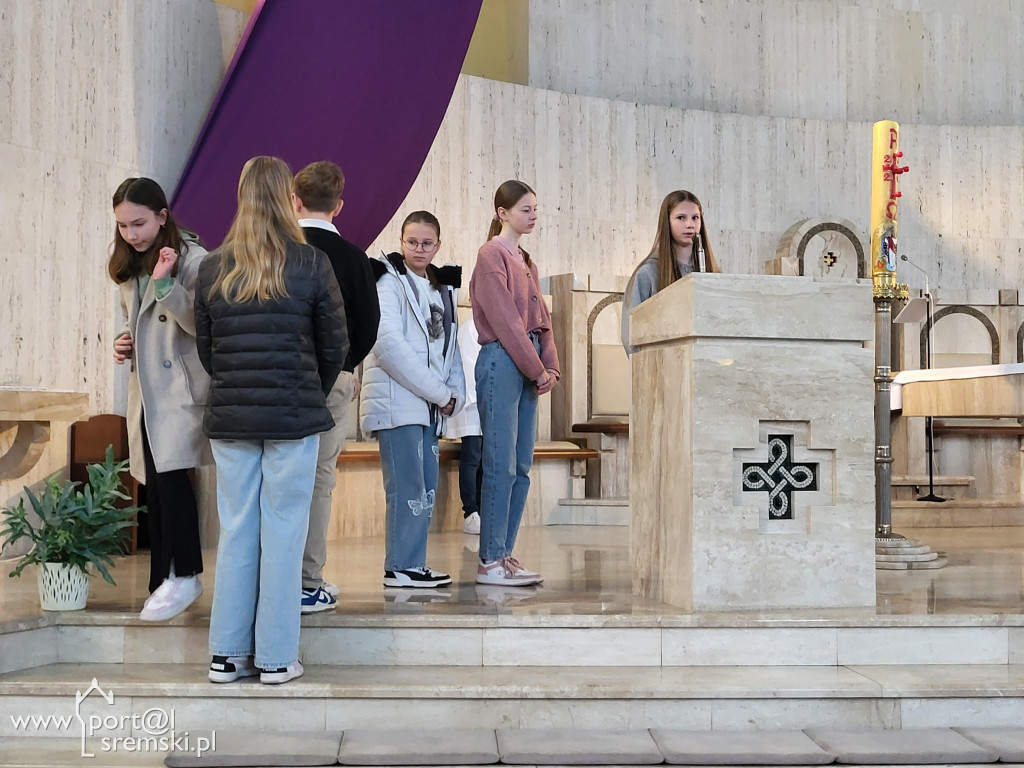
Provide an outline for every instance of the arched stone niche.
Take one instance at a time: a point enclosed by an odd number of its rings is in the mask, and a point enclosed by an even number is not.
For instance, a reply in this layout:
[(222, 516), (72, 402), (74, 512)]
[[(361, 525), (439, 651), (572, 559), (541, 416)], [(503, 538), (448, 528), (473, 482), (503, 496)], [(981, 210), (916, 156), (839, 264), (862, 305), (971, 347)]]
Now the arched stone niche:
[[(1000, 364), (1000, 342), (995, 323), (984, 313), (975, 307), (964, 305), (953, 305), (944, 307), (934, 312), (932, 326), (933, 356), (933, 366), (937, 368), (969, 365)], [(923, 362), (926, 358), (927, 324), (922, 323), (920, 333), (920, 353)], [(948, 321), (943, 325), (939, 322), (948, 316), (955, 324)], [(1018, 331), (1018, 350), (1020, 346), (1021, 335)]]
[(797, 276), (812, 276), (821, 280), (836, 280), (868, 277), (867, 253), (868, 249), (866, 236), (851, 222), (842, 218), (830, 219), (816, 217), (798, 221), (786, 230), (779, 242), (774, 258), (764, 263), (766, 274)]
[(587, 319), (587, 371), (589, 385), (587, 389), (587, 418), (615, 416), (628, 416), (631, 409), (631, 371), (628, 358), (622, 348), (619, 334), (623, 294), (612, 294), (600, 300), (591, 311)]

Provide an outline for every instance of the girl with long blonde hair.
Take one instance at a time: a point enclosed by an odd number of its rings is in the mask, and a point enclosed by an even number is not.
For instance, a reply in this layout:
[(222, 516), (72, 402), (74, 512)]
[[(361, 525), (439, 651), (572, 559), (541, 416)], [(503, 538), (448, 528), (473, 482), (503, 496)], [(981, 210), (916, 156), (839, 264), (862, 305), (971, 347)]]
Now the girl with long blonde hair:
[(342, 368), (348, 349), (346, 321), (339, 287), (326, 254), (307, 244), (290, 205), (291, 173), (283, 160), (259, 156), (246, 162), (239, 181), (237, 213), (223, 245), (209, 256), (200, 270), (195, 304), (196, 338), (200, 358), (212, 381), (204, 422), (217, 466), (217, 497), (220, 531), (210, 635), (211, 663), (208, 678), (215, 683), (258, 674), (263, 683), (284, 683), (304, 673), (298, 658), (302, 558), (317, 461), (319, 434), (334, 425), (325, 399)]
[(632, 354), (636, 349), (629, 343), (629, 316), (632, 309), (683, 276), (696, 272), (721, 272), (708, 238), (701, 202), (693, 193), (685, 190), (678, 190), (670, 193), (663, 199), (659, 212), (657, 235), (650, 253), (633, 273), (625, 291), (622, 310), (622, 342), (628, 354)]

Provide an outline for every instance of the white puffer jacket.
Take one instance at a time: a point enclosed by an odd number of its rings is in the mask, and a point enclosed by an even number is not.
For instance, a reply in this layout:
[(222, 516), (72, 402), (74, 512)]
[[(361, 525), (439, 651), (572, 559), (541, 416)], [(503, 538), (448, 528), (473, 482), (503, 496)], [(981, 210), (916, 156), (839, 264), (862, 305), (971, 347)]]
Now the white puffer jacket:
[(429, 338), (425, 319), (420, 315), (419, 302), (406, 276), (406, 267), (400, 254), (392, 254), (384, 259), (370, 260), (375, 274), (381, 315), (376, 343), (364, 363), (359, 426), (365, 434), (412, 424), (429, 426), (432, 414), (436, 416), (437, 434), (442, 434), (445, 418), (438, 411), (455, 396), (455, 413), (462, 408), (466, 399), (466, 387), (457, 341), (457, 290), (461, 283), (461, 266), (428, 267), (428, 275), (439, 288), (445, 304), (444, 315), (446, 342), (442, 367), (445, 378), (439, 377), (428, 363)]

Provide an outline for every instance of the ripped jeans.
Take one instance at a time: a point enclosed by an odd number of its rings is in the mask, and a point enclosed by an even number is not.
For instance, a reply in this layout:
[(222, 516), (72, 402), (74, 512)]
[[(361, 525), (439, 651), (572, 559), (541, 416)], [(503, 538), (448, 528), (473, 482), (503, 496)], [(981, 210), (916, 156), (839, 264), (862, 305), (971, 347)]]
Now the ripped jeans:
[(438, 444), (434, 426), (407, 425), (378, 432), (383, 479), (386, 496), (385, 571), (391, 571), (425, 567), (428, 530), (434, 508), (438, 478)]

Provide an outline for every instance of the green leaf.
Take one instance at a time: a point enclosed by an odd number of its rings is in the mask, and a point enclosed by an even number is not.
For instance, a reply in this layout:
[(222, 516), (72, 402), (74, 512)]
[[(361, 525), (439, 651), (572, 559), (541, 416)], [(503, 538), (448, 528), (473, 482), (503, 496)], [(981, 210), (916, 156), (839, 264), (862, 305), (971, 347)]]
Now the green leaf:
[(114, 557), (124, 554), (126, 545), (125, 530), (138, 524), (132, 519), (141, 509), (135, 506), (116, 506), (130, 499), (121, 481), (121, 474), (128, 469), (128, 461), (114, 462), (112, 446), (108, 446), (102, 463), (90, 464), (87, 468), (88, 483), (62, 481), (57, 473), (46, 479), (39, 493), (25, 487), (25, 496), (15, 505), (0, 509), (0, 542), (12, 543), (25, 539), (31, 542), (32, 548), (19, 559), (10, 576), (20, 576), (28, 565), (46, 562), (71, 563), (88, 571), (91, 564), (111, 584), (115, 583), (106, 566), (114, 567)]

